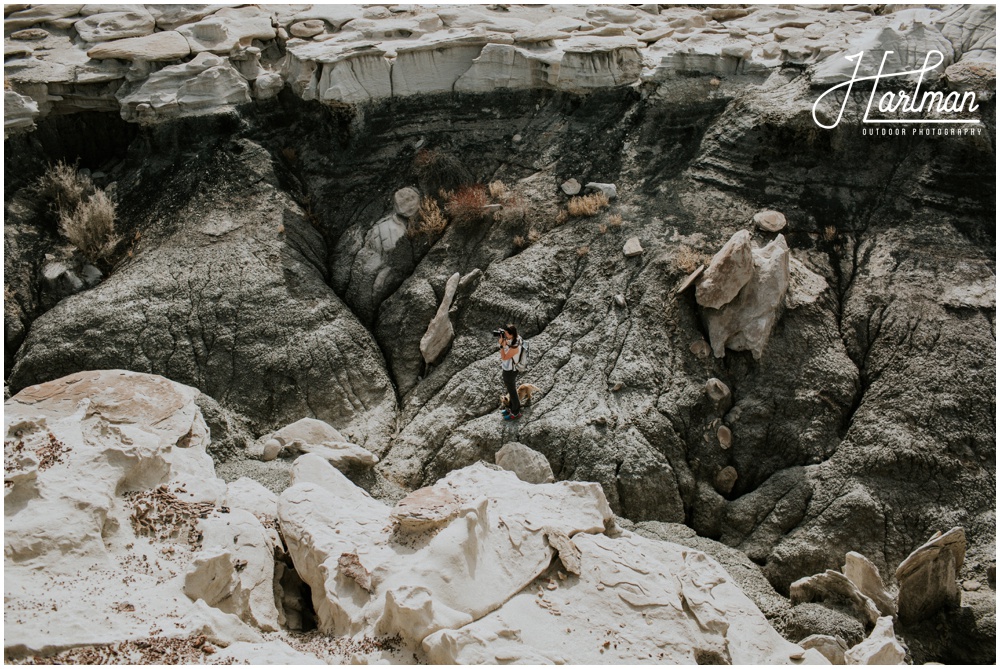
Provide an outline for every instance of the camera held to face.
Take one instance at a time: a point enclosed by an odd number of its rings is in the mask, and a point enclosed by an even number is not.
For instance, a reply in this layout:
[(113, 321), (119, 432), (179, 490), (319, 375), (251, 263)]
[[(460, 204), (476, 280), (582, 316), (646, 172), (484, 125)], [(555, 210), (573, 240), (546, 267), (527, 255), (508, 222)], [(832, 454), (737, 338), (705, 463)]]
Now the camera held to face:
[(506, 335), (506, 331), (502, 328), (496, 328), (492, 333), (493, 336), (497, 338), (502, 337)]

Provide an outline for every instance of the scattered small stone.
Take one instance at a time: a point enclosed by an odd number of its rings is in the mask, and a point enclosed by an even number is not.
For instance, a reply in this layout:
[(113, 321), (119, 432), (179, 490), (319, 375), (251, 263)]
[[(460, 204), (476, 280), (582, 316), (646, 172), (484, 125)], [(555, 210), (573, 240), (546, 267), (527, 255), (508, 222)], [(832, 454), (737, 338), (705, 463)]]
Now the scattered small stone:
[(717, 435), (720, 446), (724, 449), (729, 449), (732, 444), (732, 432), (727, 426), (723, 425), (718, 428)]
[(638, 238), (639, 237), (631, 237), (626, 242), (623, 248), (623, 252), (626, 257), (633, 257), (641, 255), (643, 253), (643, 249)]
[(725, 400), (731, 396), (731, 391), (725, 383), (716, 378), (711, 378), (706, 383), (706, 392), (711, 399), (717, 402)]
[(784, 215), (779, 212), (770, 210), (765, 210), (754, 215), (753, 220), (758, 227), (766, 231), (773, 232), (781, 231), (786, 225), (786, 220)]
[(612, 388), (612, 392), (617, 392), (621, 390), (624, 386), (624, 384), (620, 382), (617, 382)]
[(613, 200), (617, 198), (617, 189), (614, 184), (593, 182), (589, 182), (584, 187), (588, 189), (602, 192), (609, 200)]
[(562, 183), (561, 187), (562, 191), (567, 195), (573, 196), (579, 194), (582, 188), (581, 184), (575, 179), (572, 178)]
[(602, 583), (598, 583), (597, 586), (597, 590), (602, 591), (606, 588), (605, 587)]
[(625, 297), (620, 294), (614, 295), (614, 301), (617, 306), (621, 308), (626, 308), (627, 304)]
[(679, 295), (696, 283), (697, 279), (701, 276), (706, 267), (702, 264), (695, 270), (688, 275), (675, 292)]
[(799, 660), (804, 659), (805, 655), (804, 651), (798, 651), (790, 653), (789, 658), (793, 660)]
[(704, 359), (708, 357), (711, 351), (709, 344), (705, 341), (700, 339), (692, 343), (689, 348), (692, 353), (699, 359)]
[(715, 479), (715, 485), (717, 490), (722, 494), (727, 494), (731, 492), (738, 478), (738, 474), (733, 466), (727, 466), (718, 473)]
[(963, 582), (963, 589), (966, 591), (973, 592), (977, 591), (981, 588), (981, 584), (975, 580), (968, 580)]
[(270, 439), (265, 443), (263, 452), (261, 456), (262, 461), (267, 462), (275, 460), (278, 456), (282, 449), (282, 446), (278, 440), (274, 439)]
[(205, 643), (201, 648), (202, 653), (208, 655), (216, 653), (216, 649), (211, 643)]
[(547, 585), (547, 589), (551, 591), (557, 589), (558, 587), (557, 583), (551, 579), (550, 579)]

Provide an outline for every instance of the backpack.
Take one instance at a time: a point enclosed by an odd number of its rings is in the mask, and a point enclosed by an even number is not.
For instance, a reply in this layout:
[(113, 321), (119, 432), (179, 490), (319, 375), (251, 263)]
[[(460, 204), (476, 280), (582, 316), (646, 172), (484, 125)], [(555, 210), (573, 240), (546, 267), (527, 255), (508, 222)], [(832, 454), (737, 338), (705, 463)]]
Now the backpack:
[(514, 363), (514, 369), (518, 372), (524, 372), (528, 371), (530, 364), (529, 360), (530, 348), (528, 342), (522, 339), (518, 356)]

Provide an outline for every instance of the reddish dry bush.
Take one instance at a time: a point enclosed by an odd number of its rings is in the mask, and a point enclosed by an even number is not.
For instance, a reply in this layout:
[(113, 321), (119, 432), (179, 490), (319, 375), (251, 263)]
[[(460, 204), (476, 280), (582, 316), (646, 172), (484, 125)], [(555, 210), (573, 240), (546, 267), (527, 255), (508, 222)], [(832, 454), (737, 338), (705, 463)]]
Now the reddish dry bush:
[(445, 208), (450, 220), (457, 225), (463, 225), (482, 221), (486, 215), (486, 207), (489, 203), (488, 194), (486, 189), (481, 183), (468, 186), (463, 186), (449, 195)]

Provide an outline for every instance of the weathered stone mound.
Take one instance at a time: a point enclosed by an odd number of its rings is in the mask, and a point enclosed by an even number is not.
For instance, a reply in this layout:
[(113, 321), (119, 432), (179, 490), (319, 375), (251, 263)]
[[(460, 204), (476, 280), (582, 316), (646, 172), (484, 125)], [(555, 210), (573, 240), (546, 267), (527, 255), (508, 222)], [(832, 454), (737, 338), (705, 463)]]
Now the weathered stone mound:
[[(9, 379), (18, 388), (83, 368), (124, 368), (163, 375), (194, 386), (250, 418), (261, 431), (285, 425), (310, 414), (337, 427), (385, 444), (396, 402), (377, 347), (363, 327), (325, 283), (325, 246), (299, 206), (281, 188), (267, 152), (253, 142), (223, 140), (186, 164), (187, 174), (176, 178), (155, 170), (144, 176), (159, 183), (153, 192), (134, 182), (142, 206), (131, 256), (113, 275), (92, 290), (64, 300), (34, 322)], [(78, 355), (83, 349), (90, 360), (82, 366)], [(67, 325), (75, 334), (64, 337)]]
[[(403, 5), (381, 7), (304, 5), (247, 7), (130, 5), (126, 7), (9, 5), (5, 7), (5, 71), (14, 88), (5, 88), (5, 132), (30, 129), (35, 119), (49, 113), (99, 109), (119, 112), (127, 120), (150, 124), (171, 118), (222, 112), (245, 103), (273, 99), (285, 86), (302, 99), (348, 105), (423, 94), (528, 89), (582, 93), (631, 85), (669, 83), (690, 75), (762, 79), (780, 67), (809, 67), (816, 85), (839, 83), (854, 73), (854, 64), (843, 58), (861, 48), (870, 53), (891, 52), (886, 71), (915, 70), (929, 50), (941, 52), (941, 67), (925, 79), (991, 97), (995, 86), (995, 9), (988, 7), (921, 8), (872, 6), (704, 8), (677, 6), (548, 6), (426, 7)], [(861, 63), (860, 76), (875, 74), (880, 63), (871, 55)]]
[[(711, 660), (747, 664), (785, 664), (822, 657), (783, 640), (719, 565), (700, 552), (614, 530), (613, 516), (599, 485), (589, 483), (530, 484), (483, 464), (456, 471), (433, 487), (416, 491), (394, 508), (372, 499), (319, 454), (305, 454), (296, 461), (293, 484), (278, 500), (247, 480), (228, 484), (215, 477), (205, 446), (210, 437), (195, 402), (198, 391), (156, 376), (120, 371), (85, 372), (26, 389), (5, 403), (5, 659), (12, 660), (147, 662), (155, 657), (185, 663), (241, 661), (315, 663), (318, 657), (289, 647), (312, 648), (302, 637), (261, 635), (295, 627), (304, 608), (289, 607), (287, 566), (310, 587), (318, 629), (354, 659), (400, 661), (411, 656), (437, 663), (517, 661), (586, 663), (621, 662), (643, 658), (682, 663)], [(277, 568), (287, 548), (289, 562)]]

